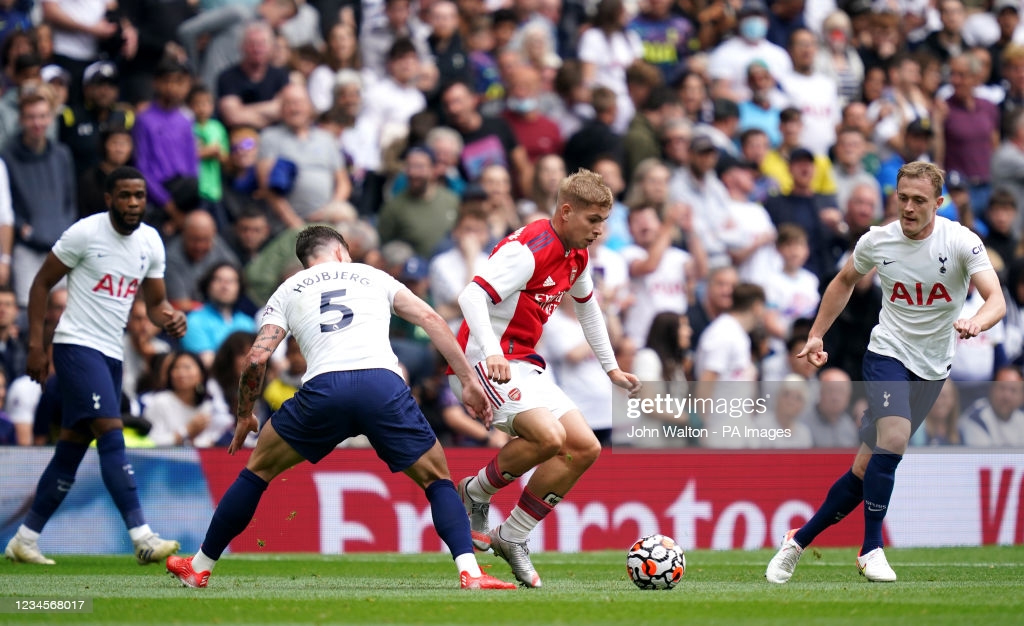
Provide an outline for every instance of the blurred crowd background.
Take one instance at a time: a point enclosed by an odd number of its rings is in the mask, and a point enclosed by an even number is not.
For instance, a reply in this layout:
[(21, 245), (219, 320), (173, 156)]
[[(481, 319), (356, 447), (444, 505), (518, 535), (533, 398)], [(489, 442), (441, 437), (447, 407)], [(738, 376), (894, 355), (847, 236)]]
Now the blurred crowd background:
[[(168, 298), (189, 315), (189, 333), (179, 342), (160, 335), (138, 304), (127, 326), (123, 412), (135, 445), (223, 445), (230, 437), (238, 375), (265, 302), (279, 282), (299, 268), (293, 248), (298, 229), (312, 221), (332, 224), (347, 237), (354, 259), (386, 270), (435, 307), (457, 329), (462, 320), (456, 298), (499, 239), (532, 220), (551, 218), (560, 180), (581, 167), (599, 172), (618, 198), (601, 239), (590, 249), (591, 269), (620, 364), (649, 382), (647, 393), (688, 381), (706, 395), (725, 383), (746, 382), (751, 396), (772, 392), (771, 410), (752, 425), (791, 428), (793, 437), (747, 445), (846, 447), (857, 445), (860, 363), (884, 296), (873, 275), (866, 276), (826, 340), (831, 366), (819, 372), (798, 358), (824, 287), (865, 230), (893, 219), (896, 172), (905, 161), (931, 160), (948, 172), (941, 214), (979, 233), (1007, 291), (1008, 313), (1001, 325), (959, 345), (949, 384), (915, 442), (924, 445), (1024, 446), (1024, 259), (1020, 245), (1024, 216), (1024, 37), (1020, 0), (123, 0), (0, 0), (0, 356), (3, 402), (0, 443), (49, 444), (60, 408), (53, 380), (44, 389), (24, 376), (27, 287), (55, 240), (78, 218), (105, 210), (105, 175), (122, 164), (138, 166), (148, 180), (147, 220), (166, 238)], [(424, 411), (446, 445), (498, 446), (506, 439), (471, 419), (448, 387), (440, 360), (421, 330), (395, 320), (391, 340)], [(604, 441), (614, 441), (612, 387), (588, 347), (570, 306), (561, 306), (551, 318), (538, 351)], [(296, 390), (306, 365), (292, 340), (275, 357), (260, 410), (264, 419)], [(51, 294), (46, 325), (52, 330), (67, 298), (60, 286)], [(981, 303), (972, 295), (963, 315)]]

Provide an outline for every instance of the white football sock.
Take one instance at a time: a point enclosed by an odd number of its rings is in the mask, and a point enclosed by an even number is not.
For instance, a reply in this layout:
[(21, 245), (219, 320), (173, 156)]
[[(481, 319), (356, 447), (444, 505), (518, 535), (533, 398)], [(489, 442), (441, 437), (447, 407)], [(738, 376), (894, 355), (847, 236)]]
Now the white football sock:
[(204, 554), (200, 548), (191, 560), (193, 569), (196, 573), (203, 572), (212, 572), (216, 563), (217, 562)]
[(462, 572), (466, 572), (472, 577), (478, 577), (482, 574), (474, 554), (471, 552), (465, 554), (459, 555), (454, 558), (456, 566), (460, 573)]
[(32, 530), (23, 524), (21, 524), (17, 532), (17, 535), (20, 540), (26, 543), (37, 543), (40, 535), (40, 533)]
[(133, 542), (137, 542), (142, 539), (153, 533), (153, 532), (147, 523), (142, 525), (128, 530), (130, 538)]

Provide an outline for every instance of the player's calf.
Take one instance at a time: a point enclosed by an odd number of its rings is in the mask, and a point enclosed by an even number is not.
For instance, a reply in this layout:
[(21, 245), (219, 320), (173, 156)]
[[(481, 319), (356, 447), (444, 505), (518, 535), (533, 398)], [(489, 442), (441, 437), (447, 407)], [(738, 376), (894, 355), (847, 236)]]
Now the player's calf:
[(467, 485), (474, 477), (465, 477), (458, 483), (458, 493), (469, 518), (474, 548), (481, 551), (486, 551), (490, 549), (490, 541), (488, 533), (489, 513), (489, 502), (480, 502), (476, 500), (468, 493)]

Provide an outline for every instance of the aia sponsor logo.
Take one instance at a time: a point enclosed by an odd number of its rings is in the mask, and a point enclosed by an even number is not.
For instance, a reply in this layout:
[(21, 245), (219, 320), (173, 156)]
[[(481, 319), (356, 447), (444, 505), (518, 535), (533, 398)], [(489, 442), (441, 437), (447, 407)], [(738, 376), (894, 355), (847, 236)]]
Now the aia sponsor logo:
[(116, 278), (109, 274), (105, 274), (92, 289), (93, 293), (98, 292), (105, 293), (111, 297), (123, 299), (131, 299), (135, 297), (138, 289), (139, 281), (135, 278), (128, 280), (123, 276)]
[(910, 306), (931, 306), (936, 303), (953, 302), (945, 286), (941, 283), (936, 283), (927, 288), (924, 284), (919, 282), (912, 285), (907, 285), (901, 282), (896, 282), (893, 286), (889, 302), (901, 301)]

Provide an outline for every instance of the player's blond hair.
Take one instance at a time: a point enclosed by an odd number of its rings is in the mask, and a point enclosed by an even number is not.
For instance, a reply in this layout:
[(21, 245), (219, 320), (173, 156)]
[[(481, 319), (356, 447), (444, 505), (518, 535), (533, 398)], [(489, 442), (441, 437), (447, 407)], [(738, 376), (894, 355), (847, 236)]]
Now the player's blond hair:
[(942, 196), (942, 190), (944, 183), (944, 171), (935, 165), (931, 163), (920, 161), (908, 162), (899, 169), (897, 176), (897, 186), (903, 178), (918, 179), (925, 179), (931, 182), (934, 190), (935, 197), (938, 198)]
[(610, 189), (604, 182), (602, 177), (593, 171), (581, 168), (573, 174), (565, 178), (561, 183), (558, 191), (556, 205), (568, 204), (574, 209), (581, 209), (592, 206), (596, 206), (605, 209), (610, 209), (614, 201), (613, 195)]

